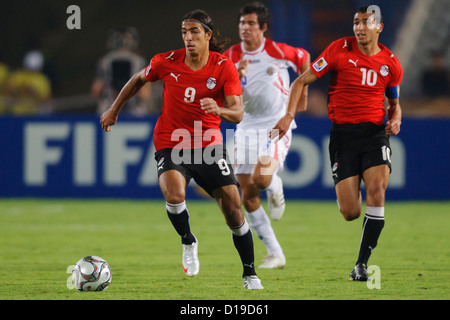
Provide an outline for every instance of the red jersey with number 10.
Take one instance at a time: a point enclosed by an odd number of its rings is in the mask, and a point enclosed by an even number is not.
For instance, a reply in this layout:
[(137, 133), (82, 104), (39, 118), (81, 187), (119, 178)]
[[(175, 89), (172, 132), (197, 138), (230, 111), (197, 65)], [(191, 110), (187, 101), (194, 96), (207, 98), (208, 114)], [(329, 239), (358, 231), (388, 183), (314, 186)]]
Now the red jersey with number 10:
[(333, 42), (311, 65), (311, 71), (320, 78), (327, 72), (333, 72), (328, 91), (329, 98), (328, 115), (332, 122), (338, 124), (353, 124), (371, 122), (379, 125), (384, 123), (386, 111), (384, 105), (386, 88), (399, 86), (403, 76), (403, 72), (400, 62), (389, 49), (379, 43), (380, 52), (373, 56), (367, 56), (360, 51), (355, 37), (346, 37)]
[(211, 51), (207, 65), (202, 69), (195, 71), (188, 67), (184, 62), (187, 49), (180, 49), (165, 53), (161, 53), (154, 56), (145, 71), (146, 80), (153, 82), (161, 79), (164, 83), (162, 112), (157, 121), (153, 135), (153, 140), (156, 151), (165, 148), (201, 148), (218, 144), (222, 144), (222, 138), (219, 126), (222, 118), (211, 113), (206, 114), (200, 107), (200, 98), (213, 98), (219, 107), (224, 107), (226, 95), (243, 95), (238, 74), (235, 66), (232, 61), (219, 53)]

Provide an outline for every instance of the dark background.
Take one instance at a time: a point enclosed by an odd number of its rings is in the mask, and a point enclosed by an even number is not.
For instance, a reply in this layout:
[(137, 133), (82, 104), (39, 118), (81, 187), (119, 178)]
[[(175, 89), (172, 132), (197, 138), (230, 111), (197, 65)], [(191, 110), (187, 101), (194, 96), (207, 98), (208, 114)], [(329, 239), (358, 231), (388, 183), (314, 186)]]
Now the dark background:
[[(230, 0), (224, 1), (212, 1), (192, 0), (188, 1), (170, 0), (164, 1), (144, 0), (92, 0), (88, 1), (44, 0), (34, 1), (28, 0), (2, 1), (0, 7), (0, 62), (6, 63), (10, 69), (20, 68), (24, 54), (32, 49), (39, 49), (44, 53), (46, 64), (46, 72), (52, 80), (53, 96), (58, 97), (89, 93), (91, 83), (94, 76), (96, 63), (100, 57), (107, 52), (106, 41), (110, 30), (132, 26), (136, 28), (140, 34), (139, 52), (149, 60), (154, 54), (182, 47), (180, 28), (181, 20), (185, 13), (200, 8), (209, 13), (222, 36), (230, 39), (232, 43), (239, 42), (238, 31), (238, 11), (247, 1)], [(365, 2), (355, 0), (333, 1), (329, 0), (263, 1), (271, 10), (273, 19), (268, 36), (274, 40), (305, 48), (310, 52), (313, 59), (331, 42), (341, 37), (352, 35), (352, 19), (355, 9)], [(389, 2), (389, 10), (383, 10), (383, 16), (391, 31), (383, 34), (381, 42), (389, 47), (395, 40), (395, 30), (401, 22), (402, 15), (393, 14), (397, 7), (408, 8), (409, 0), (399, 1), (372, 1), (381, 5)], [(81, 30), (69, 30), (65, 24), (70, 15), (66, 13), (67, 7), (74, 4), (81, 8)]]

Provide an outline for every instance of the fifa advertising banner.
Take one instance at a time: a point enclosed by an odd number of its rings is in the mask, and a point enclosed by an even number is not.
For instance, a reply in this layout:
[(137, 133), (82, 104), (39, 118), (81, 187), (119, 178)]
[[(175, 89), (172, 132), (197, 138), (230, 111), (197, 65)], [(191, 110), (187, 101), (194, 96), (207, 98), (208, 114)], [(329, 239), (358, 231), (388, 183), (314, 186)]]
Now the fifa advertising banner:
[[(162, 199), (158, 185), (157, 164), (154, 158), (155, 149), (151, 140), (157, 117), (135, 118), (122, 116), (111, 132), (107, 133), (101, 130), (98, 116), (88, 116), (8, 117), (0, 117), (0, 145), (1, 155), (0, 178), (0, 198), (13, 197), (118, 198)], [(405, 118), (399, 136), (390, 138), (392, 152), (392, 169), (387, 196), (387, 200), (448, 200), (450, 196), (450, 133), (450, 119), (419, 119)], [(293, 132), (291, 147), (286, 160), (284, 170), (279, 174), (283, 178), (286, 199), (336, 199), (329, 161), (328, 145), (331, 122), (325, 118), (297, 117), (297, 127)], [(222, 132), (231, 160), (235, 160), (233, 138), (235, 125), (222, 123)], [(186, 194), (190, 198), (200, 199), (204, 197), (192, 181)], [(250, 137), (247, 142), (253, 143)]]

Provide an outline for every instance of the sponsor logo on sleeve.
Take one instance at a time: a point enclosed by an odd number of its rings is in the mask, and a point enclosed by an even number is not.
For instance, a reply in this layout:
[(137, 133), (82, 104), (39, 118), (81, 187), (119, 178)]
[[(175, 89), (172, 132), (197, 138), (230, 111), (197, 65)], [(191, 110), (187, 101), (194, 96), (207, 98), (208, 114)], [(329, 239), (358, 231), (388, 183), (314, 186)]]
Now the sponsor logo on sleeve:
[(327, 65), (327, 64), (326, 60), (322, 57), (320, 59), (316, 61), (313, 65), (313, 68), (318, 72), (319, 72), (324, 69)]

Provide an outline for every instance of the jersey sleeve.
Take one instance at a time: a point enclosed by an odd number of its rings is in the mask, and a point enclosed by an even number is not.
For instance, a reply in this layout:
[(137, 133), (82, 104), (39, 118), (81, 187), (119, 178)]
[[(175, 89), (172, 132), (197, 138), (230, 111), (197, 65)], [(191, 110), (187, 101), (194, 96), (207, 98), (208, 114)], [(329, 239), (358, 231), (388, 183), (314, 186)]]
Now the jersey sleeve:
[(393, 63), (391, 68), (392, 70), (392, 75), (390, 81), (387, 86), (385, 90), (385, 94), (387, 98), (392, 99), (396, 99), (400, 97), (400, 84), (402, 80), (403, 76), (403, 70), (401, 65), (397, 57), (395, 57), (392, 53), (391, 58), (393, 59)]
[(159, 72), (161, 65), (161, 59), (160, 55), (155, 55), (151, 60), (149, 64), (145, 69), (145, 75), (146, 79), (150, 82), (154, 82), (162, 78), (159, 73)]
[(321, 77), (330, 71), (334, 70), (339, 58), (339, 48), (345, 47), (347, 39), (341, 39), (336, 41), (335, 41), (328, 46), (318, 57), (315, 61), (311, 63), (310, 68), (313, 73), (318, 77)]
[(282, 43), (278, 43), (276, 44), (280, 47), (284, 54), (286, 60), (287, 60), (291, 63), (291, 67), (296, 71), (294, 72), (300, 73), (301, 68), (305, 62), (306, 62), (308, 57), (308, 53), (305, 49), (301, 48), (292, 47), (292, 46)]
[(399, 86), (402, 80), (403, 76), (403, 69), (400, 63), (400, 62), (396, 56), (393, 57), (394, 61), (394, 67), (392, 71), (392, 77), (390, 83), (389, 82), (388, 86), (391, 87)]

